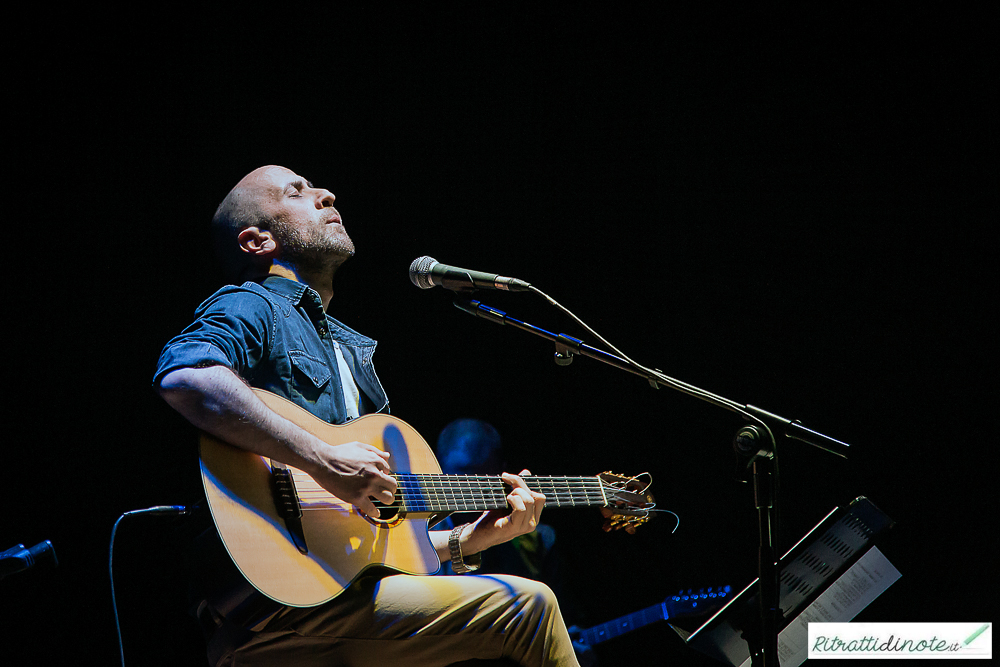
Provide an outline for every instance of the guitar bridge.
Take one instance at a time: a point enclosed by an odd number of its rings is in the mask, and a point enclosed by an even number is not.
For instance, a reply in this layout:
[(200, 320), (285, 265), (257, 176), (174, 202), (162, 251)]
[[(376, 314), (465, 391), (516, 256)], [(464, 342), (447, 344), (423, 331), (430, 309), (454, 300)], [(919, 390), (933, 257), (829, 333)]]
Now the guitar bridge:
[(308, 549), (301, 520), (302, 511), (290, 470), (283, 464), (272, 461), (271, 478), (273, 496), (277, 513), (284, 521), (290, 536), (298, 551), (303, 554), (308, 554)]

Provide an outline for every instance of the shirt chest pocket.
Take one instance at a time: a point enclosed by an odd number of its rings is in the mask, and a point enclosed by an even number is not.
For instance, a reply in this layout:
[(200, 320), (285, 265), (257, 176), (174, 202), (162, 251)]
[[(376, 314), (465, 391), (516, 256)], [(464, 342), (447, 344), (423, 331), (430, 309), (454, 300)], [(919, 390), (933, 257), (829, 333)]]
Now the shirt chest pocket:
[(315, 399), (315, 395), (323, 390), (332, 378), (332, 371), (325, 361), (301, 351), (291, 350), (288, 354), (292, 366), (295, 383), (303, 395), (309, 396), (311, 394)]

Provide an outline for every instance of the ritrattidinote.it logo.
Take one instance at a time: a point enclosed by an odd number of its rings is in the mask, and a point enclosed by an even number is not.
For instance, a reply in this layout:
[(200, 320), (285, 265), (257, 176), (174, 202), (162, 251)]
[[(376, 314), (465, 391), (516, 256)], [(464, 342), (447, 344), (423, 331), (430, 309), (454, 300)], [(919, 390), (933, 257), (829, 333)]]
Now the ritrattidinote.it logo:
[(992, 623), (808, 623), (808, 659), (830, 659), (871, 658), (898, 659), (914, 658), (925, 659), (988, 659), (992, 657)]

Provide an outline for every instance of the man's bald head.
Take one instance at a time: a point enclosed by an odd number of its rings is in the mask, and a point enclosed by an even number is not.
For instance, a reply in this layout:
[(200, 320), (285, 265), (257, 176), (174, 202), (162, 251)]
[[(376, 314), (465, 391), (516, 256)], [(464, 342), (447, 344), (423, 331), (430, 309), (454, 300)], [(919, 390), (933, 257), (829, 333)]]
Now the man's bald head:
[(256, 169), (247, 175), (233, 188), (220, 205), (213, 219), (214, 236), (220, 257), (231, 278), (239, 280), (267, 272), (274, 262), (311, 275), (323, 282), (330, 278), (342, 262), (354, 254), (354, 246), (344, 227), (339, 213), (334, 207), (335, 196), (328, 190), (319, 188), (287, 168), (271, 165)]
[(238, 282), (247, 271), (255, 266), (254, 258), (248, 256), (239, 249), (238, 236), (241, 231), (249, 227), (256, 227), (262, 230), (270, 230), (274, 220), (264, 210), (262, 206), (264, 186), (261, 178), (270, 170), (277, 167), (267, 166), (256, 169), (242, 179), (226, 196), (217, 208), (212, 220), (212, 236), (216, 251), (227, 275)]

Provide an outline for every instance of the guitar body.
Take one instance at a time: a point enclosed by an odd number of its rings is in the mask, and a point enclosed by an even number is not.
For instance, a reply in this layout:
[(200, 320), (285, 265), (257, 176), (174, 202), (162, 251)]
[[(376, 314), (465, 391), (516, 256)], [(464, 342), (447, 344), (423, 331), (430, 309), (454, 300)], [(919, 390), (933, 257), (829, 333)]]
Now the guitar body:
[[(263, 594), (286, 606), (307, 607), (321, 604), (335, 597), (368, 567), (382, 565), (407, 574), (433, 574), (441, 565), (427, 532), (431, 513), (410, 513), (389, 521), (371, 521), (355, 508), (322, 489), (307, 474), (291, 468), (302, 507), (302, 526), (309, 552), (302, 554), (291, 538), (284, 519), (279, 516), (272, 491), (270, 462), (264, 458), (203, 434), (200, 445), (201, 474), (211, 514), (226, 549), (247, 580)], [(380, 414), (367, 415), (341, 426), (329, 425), (288, 400), (264, 391), (254, 391), (271, 409), (332, 445), (360, 441), (389, 452), (392, 472), (442, 473), (430, 447), (412, 427), (397, 418)]]

